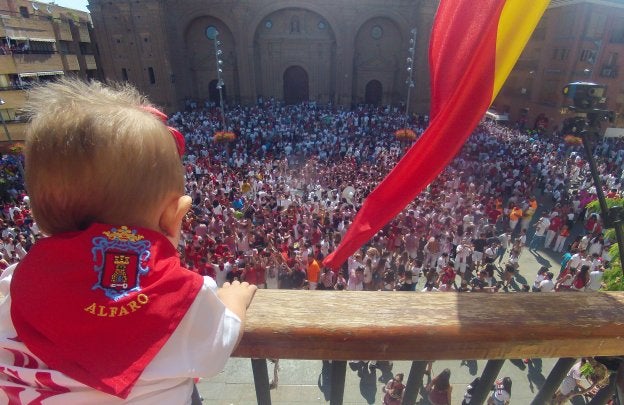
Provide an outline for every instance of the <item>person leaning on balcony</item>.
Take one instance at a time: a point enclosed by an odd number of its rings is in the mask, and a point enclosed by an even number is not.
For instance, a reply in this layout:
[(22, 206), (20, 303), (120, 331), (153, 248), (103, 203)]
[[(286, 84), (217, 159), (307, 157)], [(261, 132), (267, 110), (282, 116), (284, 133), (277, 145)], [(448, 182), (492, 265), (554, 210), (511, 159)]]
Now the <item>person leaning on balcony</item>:
[(431, 405), (450, 405), (452, 400), (452, 386), (450, 383), (450, 377), (451, 373), (450, 369), (446, 368), (426, 385), (425, 389), (428, 394), (428, 399)]

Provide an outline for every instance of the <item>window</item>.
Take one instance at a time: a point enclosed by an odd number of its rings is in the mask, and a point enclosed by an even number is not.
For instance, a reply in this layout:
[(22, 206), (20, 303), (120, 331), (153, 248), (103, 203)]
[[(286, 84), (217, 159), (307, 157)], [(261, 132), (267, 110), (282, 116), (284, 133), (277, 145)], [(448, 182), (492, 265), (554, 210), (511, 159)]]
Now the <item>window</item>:
[(615, 20), (611, 34), (610, 42), (613, 43), (624, 43), (624, 18), (617, 18), (619, 19)]
[(569, 28), (575, 26), (575, 16), (573, 11), (564, 11), (562, 10), (561, 14), (557, 20), (556, 35), (557, 38), (569, 38), (575, 36), (575, 31)]
[(126, 68), (122, 68), (122, 78), (124, 81), (128, 81), (128, 75), (127, 70)]
[(92, 55), (94, 54), (92, 44), (90, 43), (84, 42), (80, 42), (79, 44), (80, 52), (81, 54), (86, 55)]
[(616, 65), (618, 60), (619, 54), (616, 52), (611, 52), (608, 57), (607, 60), (607, 65), (612, 66)]
[(559, 87), (559, 81), (544, 81), (541, 87), (539, 95), (538, 95), (540, 103), (548, 105), (554, 105), (555, 101), (553, 100), (557, 100), (559, 92), (560, 92)]
[(32, 41), (33, 40), (29, 41), (30, 52), (36, 54), (50, 54), (55, 52), (55, 49), (54, 42)]
[(551, 59), (563, 61), (568, 59), (569, 53), (570, 50), (566, 48), (555, 48), (553, 51), (553, 55)]
[(71, 50), (71, 42), (69, 41), (58, 41), (58, 49), (59, 53), (64, 54), (68, 54), (72, 53)]
[(560, 60), (567, 60), (569, 55), (570, 50), (568, 49), (562, 49), (561, 51)]
[(585, 32), (585, 38), (600, 38), (603, 36), (605, 29), (607, 17), (605, 14), (592, 13), (588, 22), (587, 28)]
[(596, 55), (596, 52), (593, 50), (589, 50), (585, 49), (581, 51), (580, 57), (580, 61), (585, 61), (590, 63), (594, 63)]
[(543, 17), (538, 24), (534, 31), (532, 35), (532, 39), (537, 40), (541, 40), (545, 39), (546, 33), (546, 27), (548, 26), (547, 21), (548, 21), (547, 17)]
[(23, 18), (29, 18), (29, 12), (27, 7), (21, 6), (19, 9), (20, 13)]
[(154, 69), (151, 67), (149, 67), (148, 70), (148, 72), (150, 84), (155, 84), (156, 82), (155, 78)]

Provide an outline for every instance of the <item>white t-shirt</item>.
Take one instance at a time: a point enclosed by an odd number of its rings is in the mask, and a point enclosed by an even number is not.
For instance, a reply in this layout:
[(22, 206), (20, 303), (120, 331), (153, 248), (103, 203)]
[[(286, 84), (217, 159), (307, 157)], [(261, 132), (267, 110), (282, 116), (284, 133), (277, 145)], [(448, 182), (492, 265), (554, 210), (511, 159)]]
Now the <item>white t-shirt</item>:
[[(0, 382), (0, 403), (7, 403), (7, 398), (3, 387), (15, 387), (24, 389), (18, 393), (20, 403), (32, 403), (42, 396), (35, 390), (54, 384), (65, 388), (70, 391), (48, 397), (40, 403), (45, 405), (86, 404), (94, 405), (131, 403), (135, 405), (170, 404), (188, 404), (193, 390), (193, 377), (212, 377), (222, 370), (232, 351), (237, 340), (241, 324), (240, 319), (223, 304), (216, 295), (216, 283), (209, 277), (204, 277), (204, 283), (192, 304), (174, 332), (143, 372), (130, 394), (125, 400), (93, 389), (55, 370), (51, 370), (19, 341), (15, 338), (17, 334), (11, 320), (11, 307), (10, 284), (15, 266), (11, 266), (0, 276), (0, 292), (5, 298), (0, 304), (0, 350)], [(15, 375), (19, 375), (22, 384), (15, 382)]]
[(553, 281), (549, 279), (544, 279), (546, 280), (541, 281), (539, 287), (541, 292), (550, 292), (554, 291), (555, 287), (555, 285)]
[(502, 383), (501, 383), (497, 381), (495, 385), (495, 389), (494, 392), (492, 396), (499, 401), (503, 403), (510, 400), (510, 395), (503, 387)]
[(598, 270), (595, 270), (590, 272), (590, 279), (585, 289), (587, 291), (593, 291), (591, 292), (598, 291), (600, 288), (604, 273), (603, 272)]
[(573, 391), (577, 385), (577, 381), (580, 381), (582, 377), (580, 370), (581, 366), (581, 362), (578, 362), (572, 367), (562, 382), (559, 388), (560, 392), (564, 395), (566, 395)]
[(544, 217), (540, 219), (540, 220), (536, 225), (535, 236), (544, 236), (547, 230), (550, 225), (550, 221), (548, 218)]

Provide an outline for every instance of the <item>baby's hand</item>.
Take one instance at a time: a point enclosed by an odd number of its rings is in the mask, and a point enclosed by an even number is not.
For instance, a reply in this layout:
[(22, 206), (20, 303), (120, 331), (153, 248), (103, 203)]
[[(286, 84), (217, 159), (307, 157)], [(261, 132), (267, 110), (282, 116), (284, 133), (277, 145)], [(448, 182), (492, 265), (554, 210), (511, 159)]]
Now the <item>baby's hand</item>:
[(218, 296), (228, 309), (235, 313), (243, 322), (244, 322), (246, 310), (251, 302), (254, 295), (257, 289), (257, 285), (251, 285), (247, 282), (240, 283), (239, 281), (233, 281), (232, 283), (226, 282), (224, 284), (217, 292)]

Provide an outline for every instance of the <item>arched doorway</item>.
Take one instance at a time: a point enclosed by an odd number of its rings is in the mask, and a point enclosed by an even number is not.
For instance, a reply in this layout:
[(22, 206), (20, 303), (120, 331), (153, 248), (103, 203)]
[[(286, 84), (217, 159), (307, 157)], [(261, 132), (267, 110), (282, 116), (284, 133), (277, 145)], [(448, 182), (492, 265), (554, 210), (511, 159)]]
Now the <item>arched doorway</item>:
[[(218, 106), (220, 105), (220, 100), (219, 91), (217, 87), (218, 80), (217, 79), (213, 80), (209, 83), (209, 100), (214, 103)], [(225, 103), (227, 99), (226, 94), (226, 87), (224, 86), (223, 85), (222, 90), (224, 103)]]
[(381, 103), (382, 99), (382, 84), (377, 80), (372, 80), (367, 83), (365, 90), (365, 104), (377, 106)]
[[(287, 83), (279, 78), (280, 72), (283, 76), (287, 67), (299, 66), (305, 69), (308, 86), (307, 94), (297, 97), (302, 100), (313, 100), (323, 103), (334, 101), (336, 90), (336, 56), (337, 42), (333, 27), (325, 16), (309, 9), (294, 7), (279, 7), (277, 3), (282, 4), (295, 2), (273, 1), (271, 6), (262, 7), (274, 9), (259, 19), (253, 41), (255, 86), (255, 93), (264, 97), (274, 97), (288, 101), (289, 90), (285, 89)], [(316, 5), (317, 2), (305, 2), (298, 2), (314, 8), (325, 8)]]
[(291, 104), (295, 104), (309, 100), (309, 81), (307, 72), (301, 66), (289, 66), (284, 73), (283, 78), (284, 100), (287, 105)]

